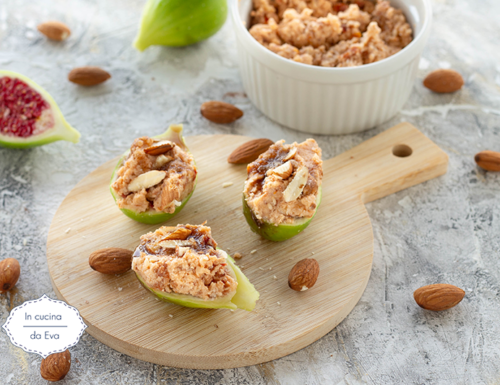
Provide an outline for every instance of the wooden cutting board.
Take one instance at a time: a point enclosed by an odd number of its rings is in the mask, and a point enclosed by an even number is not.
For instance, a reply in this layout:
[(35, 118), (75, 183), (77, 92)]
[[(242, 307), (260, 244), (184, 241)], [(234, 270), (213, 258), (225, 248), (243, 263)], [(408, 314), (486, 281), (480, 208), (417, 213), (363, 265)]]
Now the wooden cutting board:
[[(361, 297), (369, 279), (373, 256), (373, 232), (364, 204), (387, 195), (444, 174), (447, 170), (448, 156), (412, 125), (403, 122), (335, 158), (324, 161), (323, 201), (311, 225), (301, 234), (281, 244), (267, 241), (252, 233), (243, 216), (241, 204), (243, 184), (246, 177), (246, 165), (231, 165), (226, 162), (227, 156), (239, 145), (251, 138), (241, 136), (223, 135), (187, 137), (187, 143), (195, 157), (199, 171), (199, 182), (191, 200), (180, 214), (167, 224), (174, 225), (181, 223), (199, 224), (207, 220), (220, 247), (232, 253), (238, 252), (245, 256), (237, 262), (261, 295), (254, 312), (192, 309), (161, 302), (140, 286), (132, 271), (120, 276), (106, 276), (92, 270), (87, 263), (91, 251), (107, 247), (136, 248), (140, 235), (160, 227), (136, 223), (121, 213), (115, 205), (109, 191), (109, 180), (117, 159), (105, 163), (81, 181), (67, 196), (56, 213), (49, 232), (47, 251), (48, 264), (54, 289), (60, 299), (77, 308), (88, 326), (88, 332), (103, 343), (125, 354), (147, 361), (175, 367), (209, 369), (238, 367), (256, 364), (282, 357), (309, 345), (330, 331), (346, 317)], [(289, 271), (298, 260), (311, 257), (319, 261), (320, 273), (316, 285), (307, 292), (295, 292), (288, 288), (287, 279)], [(233, 182), (233, 186), (222, 188), (223, 182)]]

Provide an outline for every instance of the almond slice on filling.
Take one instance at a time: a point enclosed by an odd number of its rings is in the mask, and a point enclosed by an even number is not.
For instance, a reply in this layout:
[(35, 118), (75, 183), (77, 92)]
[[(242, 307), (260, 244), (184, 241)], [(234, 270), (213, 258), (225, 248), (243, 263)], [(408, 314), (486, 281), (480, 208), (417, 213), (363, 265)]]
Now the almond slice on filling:
[(144, 149), (144, 152), (149, 155), (159, 155), (163, 154), (172, 149), (175, 145), (176, 144), (170, 141), (161, 141), (157, 143), (156, 143), (151, 146)]
[(174, 159), (173, 157), (164, 155), (160, 155), (156, 158), (154, 166), (157, 167), (161, 167), (170, 162)]
[(178, 228), (172, 232), (162, 239), (162, 241), (171, 240), (184, 240), (193, 232), (189, 229), (185, 228)]
[(283, 194), (285, 202), (290, 202), (296, 200), (301, 194), (307, 182), (308, 176), (308, 167), (303, 166), (298, 169), (295, 175), (294, 179), (289, 183)]
[(284, 161), (286, 161), (292, 159), (295, 155), (297, 151), (297, 147), (293, 147), (289, 152), (285, 158), (284, 157)]
[(176, 248), (176, 246), (183, 247), (190, 246), (194, 246), (195, 242), (193, 239), (188, 239), (186, 240), (169, 240), (161, 241), (158, 243), (161, 247), (166, 248)]
[(129, 183), (128, 188), (129, 192), (137, 192), (143, 189), (147, 189), (156, 185), (163, 181), (166, 176), (166, 172), (164, 171), (153, 170), (140, 175)]
[(282, 178), (282, 179), (286, 179), (292, 174), (293, 170), (293, 166), (291, 162), (287, 160), (287, 162), (271, 170), (270, 171), (271, 174), (275, 174)]

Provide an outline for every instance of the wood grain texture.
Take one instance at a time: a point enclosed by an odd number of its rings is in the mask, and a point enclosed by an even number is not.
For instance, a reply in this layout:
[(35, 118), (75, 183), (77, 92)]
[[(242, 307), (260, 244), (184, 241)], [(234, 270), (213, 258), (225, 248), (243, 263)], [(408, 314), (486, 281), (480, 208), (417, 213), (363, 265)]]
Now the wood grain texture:
[[(324, 162), (323, 200), (316, 217), (304, 232), (284, 243), (273, 243), (262, 239), (250, 231), (242, 214), (241, 195), (246, 173), (246, 166), (226, 164), (228, 153), (250, 138), (238, 136), (222, 135), (188, 137), (187, 141), (196, 159), (199, 170), (198, 186), (186, 208), (168, 224), (186, 223), (197, 224), (207, 220), (220, 247), (232, 253), (239, 252), (244, 256), (238, 263), (262, 296), (253, 312), (241, 311), (190, 309), (158, 301), (141, 287), (132, 272), (119, 276), (106, 276), (89, 269), (88, 257), (92, 251), (107, 247), (136, 248), (140, 235), (159, 227), (136, 223), (125, 216), (117, 209), (109, 192), (109, 178), (117, 159), (105, 163), (81, 181), (64, 200), (53, 219), (48, 238), (47, 256), (53, 287), (59, 298), (78, 308), (88, 327), (87, 331), (100, 341), (121, 352), (140, 359), (164, 365), (189, 368), (229, 368), (256, 364), (278, 358), (300, 349), (320, 338), (344, 319), (359, 300), (369, 279), (373, 255), (373, 236), (370, 221), (363, 204), (446, 173), (448, 156), (413, 126), (404, 122), (339, 156)], [(311, 256), (313, 251), (321, 270), (315, 287), (305, 292), (294, 292), (287, 287), (287, 275), (298, 260)], [(409, 157), (400, 158), (393, 155), (393, 147), (407, 144), (413, 151)], [(233, 187), (223, 188), (223, 182), (234, 182)]]

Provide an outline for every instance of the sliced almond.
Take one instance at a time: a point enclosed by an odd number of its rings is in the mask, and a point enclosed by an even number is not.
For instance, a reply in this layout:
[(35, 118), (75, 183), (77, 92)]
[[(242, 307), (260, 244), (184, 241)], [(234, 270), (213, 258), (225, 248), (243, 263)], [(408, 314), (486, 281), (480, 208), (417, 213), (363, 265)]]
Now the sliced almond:
[(287, 160), (287, 162), (269, 171), (270, 174), (275, 174), (282, 178), (282, 179), (286, 179), (292, 174), (293, 170), (293, 166), (291, 162)]
[(189, 229), (185, 228), (177, 228), (172, 232), (162, 239), (162, 241), (171, 240), (184, 240), (193, 232)]
[(151, 155), (160, 155), (165, 153), (171, 150), (175, 145), (176, 144), (170, 141), (161, 141), (143, 150), (148, 154)]
[(162, 167), (166, 164), (172, 161), (174, 158), (170, 156), (162, 155), (160, 155), (156, 158), (155, 163), (155, 167)]
[(129, 184), (128, 189), (131, 192), (135, 192), (152, 187), (158, 184), (163, 181), (166, 176), (166, 172), (164, 171), (153, 170), (140, 175), (136, 178)]
[(297, 147), (292, 147), (292, 148), (284, 159), (284, 161), (285, 161), (289, 160), (293, 158), (297, 152)]
[(289, 183), (287, 187), (283, 193), (285, 202), (290, 202), (295, 200), (299, 197), (303, 190), (307, 182), (308, 176), (308, 167), (302, 166), (296, 173), (294, 179)]
[(194, 245), (194, 240), (192, 239), (188, 239), (190, 240), (172, 240), (160, 241), (159, 245), (164, 248), (174, 248), (174, 250), (177, 246), (181, 247), (192, 246)]

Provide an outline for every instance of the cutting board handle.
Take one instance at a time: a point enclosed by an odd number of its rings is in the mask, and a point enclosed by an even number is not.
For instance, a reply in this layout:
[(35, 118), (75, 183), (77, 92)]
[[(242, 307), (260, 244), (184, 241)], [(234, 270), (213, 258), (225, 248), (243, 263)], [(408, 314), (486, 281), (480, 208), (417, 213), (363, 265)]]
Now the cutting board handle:
[(444, 174), (447, 170), (448, 160), (448, 155), (415, 127), (406, 121), (391, 128), (327, 162), (327, 172), (333, 172), (334, 178), (333, 189), (341, 188), (361, 197), (364, 203), (372, 201)]

